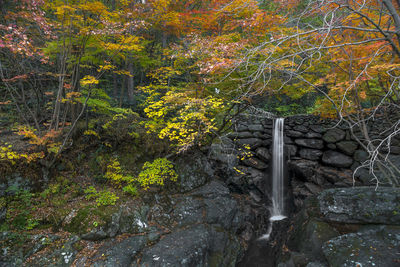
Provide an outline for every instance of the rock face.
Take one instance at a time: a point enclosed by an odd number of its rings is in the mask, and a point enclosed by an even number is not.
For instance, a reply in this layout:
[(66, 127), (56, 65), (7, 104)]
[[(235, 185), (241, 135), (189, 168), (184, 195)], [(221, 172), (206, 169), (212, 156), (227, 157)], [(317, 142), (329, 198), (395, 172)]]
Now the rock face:
[(309, 198), (304, 207), (293, 219), (293, 229), (289, 233), (286, 244), (288, 250), (281, 259), (280, 267), (289, 266), (398, 266), (400, 259), (400, 188), (387, 188), (381, 187), (376, 190), (372, 187), (356, 187), (352, 188), (343, 188), (329, 189), (324, 191), (316, 197)]
[(237, 239), (230, 240), (227, 234), (212, 227), (207, 227), (204, 225), (195, 225), (186, 229), (174, 232), (168, 235), (155, 245), (142, 251), (140, 264), (132, 266), (183, 266), (187, 267), (196, 266), (235, 266), (240, 254), (241, 247)]
[(323, 245), (323, 253), (327, 260), (330, 266), (357, 266), (357, 264), (360, 266), (398, 266), (400, 258), (399, 256), (400, 248), (400, 227), (382, 226), (377, 226), (369, 229), (367, 228), (355, 233), (351, 233), (339, 236), (330, 240)]
[(377, 224), (400, 225), (400, 190), (395, 188), (379, 187), (375, 190), (371, 190), (371, 187), (354, 187), (356, 188), (338, 189), (330, 189), (325, 191), (318, 196), (320, 210), (325, 220), (333, 222), (349, 223), (366, 224), (370, 223)]
[[(92, 230), (84, 228), (83, 224), (77, 223), (78, 218), (83, 217), (84, 213), (78, 210), (72, 212), (61, 227), (76, 231), (70, 239), (66, 240), (57, 236), (53, 237), (41, 236), (33, 237), (31, 241), (34, 245), (26, 251), (18, 251), (12, 253), (6, 249), (1, 251), (0, 258), (0, 266), (72, 266), (142, 266), (235, 266), (243, 256), (246, 244), (253, 238), (266, 230), (268, 216), (268, 212), (263, 205), (253, 206), (254, 200), (249, 200), (249, 195), (239, 195), (233, 196), (226, 184), (214, 177), (206, 176), (200, 181), (210, 181), (189, 191), (185, 187), (185, 193), (180, 192), (181, 188), (177, 186), (169, 192), (149, 194), (147, 199), (131, 200), (115, 207), (110, 207), (109, 214), (101, 214), (108, 217), (106, 224), (97, 226)], [(258, 173), (254, 173), (253, 187), (251, 193), (256, 197), (261, 193), (256, 187)], [(197, 169), (200, 165), (194, 165), (177, 169), (186, 176), (188, 168)], [(9, 233), (4, 233), (0, 238), (0, 243), (7, 239)], [(77, 253), (83, 245), (90, 253)], [(195, 182), (184, 179), (185, 183), (194, 186)], [(196, 179), (196, 175), (190, 175), (188, 179)], [(29, 258), (29, 264), (24, 264)], [(207, 174), (203, 169), (203, 176)]]
[[(97, 254), (103, 257), (83, 259), (85, 263), (94, 260), (96, 266), (234, 266), (242, 256), (244, 250), (240, 242), (242, 232), (248, 228), (247, 223), (252, 223), (245, 220), (246, 212), (240, 201), (232, 197), (228, 188), (221, 182), (214, 180), (184, 195), (180, 195), (174, 198), (161, 200), (150, 209), (141, 223), (146, 226), (140, 236), (134, 236), (118, 242), (107, 241), (99, 250)], [(150, 227), (155, 223), (161, 227)], [(137, 229), (131, 233), (138, 233)], [(165, 228), (170, 231), (161, 230)]]

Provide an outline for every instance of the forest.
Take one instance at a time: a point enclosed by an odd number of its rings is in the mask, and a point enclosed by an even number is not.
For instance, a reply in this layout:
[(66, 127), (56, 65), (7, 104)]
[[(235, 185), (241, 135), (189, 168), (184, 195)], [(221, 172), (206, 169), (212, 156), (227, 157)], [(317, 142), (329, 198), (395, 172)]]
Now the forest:
[[(220, 236), (209, 229), (209, 225), (220, 224), (228, 236), (233, 231), (239, 239), (223, 249), (201, 259), (190, 258), (188, 265), (170, 260), (160, 261), (145, 257), (158, 250), (163, 251), (161, 243), (172, 232), (186, 231), (186, 219), (172, 219), (174, 210), (179, 210), (181, 199), (218, 180), (212, 193), (198, 193), (202, 204), (195, 205), (196, 197), (186, 203), (192, 224), (198, 210), (207, 210), (210, 195), (221, 186), (244, 203), (251, 197), (265, 208), (274, 200), (266, 190), (275, 178), (268, 179), (275, 157), (275, 125), (267, 120), (285, 117), (285, 163), (288, 177), (285, 181), (286, 194), (294, 196), (285, 216), (292, 220), (307, 203), (306, 198), (330, 188), (367, 186), (378, 195), (381, 186), (385, 196), (392, 195), (390, 213), (397, 219), (400, 205), (400, 129), (400, 1), (390, 0), (99, 0), (0, 0), (0, 245), (3, 251), (0, 257), (0, 266), (119, 266), (226, 266), (277, 266), (285, 257), (257, 265), (245, 264), (250, 241), (266, 232), (271, 211), (256, 211), (251, 232), (243, 223), (236, 227), (213, 219), (204, 223), (210, 236)], [(136, 247), (140, 253), (127, 257), (126, 250), (106, 247), (117, 240)], [(324, 250), (327, 266), (345, 266), (332, 261)], [(281, 239), (277, 239), (283, 254), (289, 251)], [(255, 173), (261, 177), (253, 185), (250, 178)], [(224, 205), (235, 199), (223, 194)], [(353, 219), (346, 223), (366, 223), (361, 219)], [(269, 245), (268, 250), (276, 254), (277, 246)], [(392, 260), (398, 264), (400, 258), (391, 253)], [(398, 226), (400, 219), (388, 224)], [(159, 215), (153, 209), (160, 206)], [(295, 262), (292, 266), (307, 266)], [(117, 213), (118, 223), (113, 222)]]

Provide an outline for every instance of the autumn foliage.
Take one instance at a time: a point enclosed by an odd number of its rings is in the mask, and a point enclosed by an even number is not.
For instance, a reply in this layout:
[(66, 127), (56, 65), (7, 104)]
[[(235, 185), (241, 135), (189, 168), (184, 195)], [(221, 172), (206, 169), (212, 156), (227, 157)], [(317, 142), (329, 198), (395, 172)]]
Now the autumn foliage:
[(118, 115), (137, 113), (143, 120), (141, 124), (147, 132), (156, 134), (159, 138), (169, 140), (175, 152), (182, 152), (193, 146), (205, 144), (224, 130), (230, 117), (243, 105), (247, 105), (260, 96), (288, 97), (295, 101), (316, 92), (317, 97), (308, 110), (328, 117), (363, 116), (369, 110), (384, 103), (397, 103), (400, 47), (398, 30), (400, 26), (397, 1), (298, 1), (212, 0), (208, 1), (188, 0), (111, 1), (9, 0), (1, 10), (4, 15), (0, 22), (0, 63), (1, 91), (0, 108), (14, 112), (20, 124), (31, 129), (30, 142), (45, 149), (46, 154), (57, 157), (66, 146), (79, 124), (84, 122), (86, 132), (96, 133), (95, 125), (100, 116), (112, 121)]

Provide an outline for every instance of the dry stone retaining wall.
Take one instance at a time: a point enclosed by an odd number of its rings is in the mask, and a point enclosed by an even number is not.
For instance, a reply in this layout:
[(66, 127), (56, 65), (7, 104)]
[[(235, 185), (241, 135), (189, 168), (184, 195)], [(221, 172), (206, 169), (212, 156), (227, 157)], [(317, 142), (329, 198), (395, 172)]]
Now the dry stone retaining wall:
[[(349, 129), (343, 124), (337, 126), (335, 121), (329, 120), (322, 120), (316, 116), (302, 115), (285, 118), (284, 131), (285, 149), (287, 160), (287, 171), (294, 198), (295, 205), (299, 207), (307, 196), (316, 194), (327, 188), (342, 187), (348, 187), (353, 185), (367, 185), (373, 183), (368, 175), (355, 175), (353, 180), (353, 171), (368, 158), (368, 154), (360, 148), (359, 144), (353, 139)], [(223, 138), (219, 144), (214, 144), (210, 153), (212, 159), (228, 164), (233, 171), (227, 182), (239, 191), (248, 191), (255, 203), (264, 204), (269, 201), (268, 193), (270, 172), (272, 153), (273, 119), (258, 118), (246, 115), (239, 118), (234, 122), (234, 131)], [(391, 151), (394, 155), (400, 152), (400, 142), (394, 140)], [(383, 121), (376, 121), (371, 127), (380, 128)], [(362, 136), (356, 131), (356, 135)]]

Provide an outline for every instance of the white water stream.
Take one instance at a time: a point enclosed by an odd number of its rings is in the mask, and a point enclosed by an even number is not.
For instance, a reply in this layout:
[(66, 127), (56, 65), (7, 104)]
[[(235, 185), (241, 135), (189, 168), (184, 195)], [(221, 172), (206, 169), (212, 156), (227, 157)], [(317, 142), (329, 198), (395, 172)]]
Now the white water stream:
[(284, 139), (283, 135), (284, 129), (284, 118), (277, 118), (274, 124), (273, 143), (273, 147), (272, 164), (273, 162), (272, 171), (272, 207), (270, 221), (276, 221), (285, 218), (284, 213), (284, 150)]
[(274, 121), (273, 137), (272, 174), (272, 206), (270, 212), (271, 212), (270, 223), (267, 233), (262, 236), (261, 239), (269, 239), (272, 229), (272, 225), (274, 221), (278, 221), (286, 218), (285, 214), (284, 195), (284, 134), (284, 118), (279, 118)]

